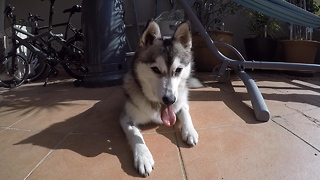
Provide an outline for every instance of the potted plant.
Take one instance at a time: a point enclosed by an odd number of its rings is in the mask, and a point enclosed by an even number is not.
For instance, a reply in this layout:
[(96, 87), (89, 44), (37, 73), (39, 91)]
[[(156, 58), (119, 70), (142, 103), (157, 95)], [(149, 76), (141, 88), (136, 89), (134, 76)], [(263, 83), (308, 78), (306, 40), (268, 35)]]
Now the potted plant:
[(270, 17), (255, 11), (249, 11), (248, 15), (246, 19), (249, 19), (248, 23), (246, 27), (248, 29), (250, 37), (244, 39), (245, 50), (247, 55), (247, 60), (269, 61), (273, 60), (276, 53), (278, 43), (276, 39), (277, 34), (281, 29), (278, 21)]
[[(290, 24), (290, 38), (289, 40), (285, 40), (279, 41), (280, 45), (282, 45), (284, 58), (286, 62), (302, 63), (306, 63), (310, 64), (314, 63), (314, 61), (319, 45), (320, 47), (320, 42), (312, 40), (312, 28), (304, 27), (297, 25)], [(289, 0), (287, 1), (298, 6), (308, 11), (313, 13), (317, 13), (319, 10), (319, 8), (315, 0)], [(295, 74), (300, 75), (313, 75), (313, 73), (307, 72), (308, 73), (300, 72)]]
[[(224, 42), (231, 45), (233, 33), (228, 31), (224, 31), (224, 19), (230, 16), (243, 9), (244, 8), (231, 0), (196, 0), (193, 6), (194, 11), (202, 24), (209, 34), (213, 41), (217, 41)], [(195, 32), (193, 35), (193, 48), (196, 70), (201, 71), (212, 71), (214, 67), (221, 64), (221, 62), (209, 49), (205, 43), (202, 37), (199, 33)], [(219, 51), (226, 56), (230, 56), (231, 50), (223, 46), (216, 45)]]

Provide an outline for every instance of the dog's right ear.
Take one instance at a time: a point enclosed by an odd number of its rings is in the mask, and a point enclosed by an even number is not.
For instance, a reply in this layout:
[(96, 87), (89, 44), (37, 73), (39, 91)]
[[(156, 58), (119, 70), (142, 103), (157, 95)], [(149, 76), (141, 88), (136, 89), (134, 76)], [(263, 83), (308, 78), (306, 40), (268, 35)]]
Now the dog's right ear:
[(145, 29), (144, 30), (142, 35), (140, 39), (139, 46), (142, 47), (146, 47), (153, 44), (153, 43), (156, 39), (161, 38), (161, 35), (159, 26), (153, 19), (149, 20)]

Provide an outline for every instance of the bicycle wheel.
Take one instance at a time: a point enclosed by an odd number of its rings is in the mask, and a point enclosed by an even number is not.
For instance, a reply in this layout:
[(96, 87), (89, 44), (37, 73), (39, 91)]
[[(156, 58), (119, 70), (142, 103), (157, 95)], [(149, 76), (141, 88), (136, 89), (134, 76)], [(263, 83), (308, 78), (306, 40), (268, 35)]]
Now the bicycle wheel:
[[(29, 52), (27, 58), (27, 62), (28, 62), (30, 66), (29, 70), (29, 74), (27, 78), (27, 82), (34, 81), (42, 76), (47, 68), (47, 63), (45, 59), (39, 58), (38, 57), (35, 53), (31, 52)], [(42, 49), (41, 46), (41, 44), (39, 45), (35, 43), (31, 44), (40, 50)]]
[(27, 62), (23, 56), (19, 55), (18, 53), (13, 61), (13, 56), (14, 55), (10, 54), (1, 59), (0, 62), (0, 83), (3, 87), (10, 88), (16, 87), (21, 85), (26, 79), (28, 75), (29, 69), (28, 63)]
[(62, 53), (64, 53), (64, 60), (68, 61), (67, 62), (62, 64), (66, 72), (72, 77), (79, 80), (82, 80), (84, 76), (88, 73), (88, 69), (85, 67), (85, 63), (84, 54), (82, 36), (81, 38), (77, 38), (73, 37), (66, 42), (66, 44), (69, 49), (70, 50), (64, 49), (63, 48)]

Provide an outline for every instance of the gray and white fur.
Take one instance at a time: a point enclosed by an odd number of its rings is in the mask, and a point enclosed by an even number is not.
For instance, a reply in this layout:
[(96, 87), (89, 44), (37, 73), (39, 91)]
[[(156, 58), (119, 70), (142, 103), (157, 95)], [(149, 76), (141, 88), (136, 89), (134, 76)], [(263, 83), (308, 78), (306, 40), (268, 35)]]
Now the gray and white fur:
[(191, 79), (192, 63), (192, 54), (191, 50), (192, 44), (192, 40), (189, 22), (184, 22), (179, 25), (171, 38), (162, 38), (159, 27), (155, 21), (150, 20), (147, 25), (141, 37), (138, 49), (135, 54), (131, 68), (125, 76), (123, 81), (123, 85), (127, 98), (124, 109), (120, 119), (121, 125), (132, 148), (134, 160), (134, 165), (142, 176), (148, 176), (154, 168), (154, 162), (153, 157), (146, 144), (138, 127), (140, 125), (151, 123), (163, 124), (167, 126), (171, 126), (175, 124), (176, 118), (180, 121), (183, 140), (190, 146), (195, 146), (198, 142), (198, 135), (193, 125), (189, 111), (188, 98), (189, 86), (200, 87), (201, 83), (195, 79)]

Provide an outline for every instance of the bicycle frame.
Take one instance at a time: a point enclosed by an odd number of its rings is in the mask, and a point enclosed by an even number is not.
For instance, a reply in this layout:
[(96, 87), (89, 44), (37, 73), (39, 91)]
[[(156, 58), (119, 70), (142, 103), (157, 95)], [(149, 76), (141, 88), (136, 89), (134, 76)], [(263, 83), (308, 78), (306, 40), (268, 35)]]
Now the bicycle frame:
[[(61, 63), (67, 63), (67, 61), (59, 60), (56, 59), (51, 57), (50, 55), (53, 51), (57, 52), (58, 51), (52, 49), (51, 44), (52, 41), (56, 41), (65, 49), (70, 53), (73, 52), (68, 47), (66, 44), (66, 40), (61, 38), (59, 35), (52, 33), (52, 28), (56, 26), (67, 25), (66, 30), (66, 32), (69, 28), (73, 31), (77, 31), (76, 30), (70, 23), (71, 18), (71, 14), (69, 17), (67, 22), (54, 25), (52, 25), (52, 21), (54, 12), (54, 4), (55, 0), (50, 0), (49, 26), (43, 27), (43, 29), (47, 28), (49, 30), (46, 32), (35, 35), (16, 27), (16, 16), (10, 12), (11, 13), (10, 17), (8, 16), (7, 17), (10, 23), (10, 18), (11, 16), (12, 20), (11, 24), (12, 42), (12, 48), (10, 52), (15, 57), (17, 53), (17, 48), (21, 45), (25, 46), (27, 49), (34, 53), (39, 57), (43, 59), (47, 60), (47, 62), (54, 61)], [(40, 43), (45, 46), (48, 50), (48, 52), (44, 52), (33, 45), (29, 42), (34, 42), (36, 41)], [(16, 32), (22, 33), (23, 34), (27, 36), (27, 38), (23, 39), (16, 34)], [(46, 41), (44, 37), (48, 38)]]
[[(53, 26), (51, 27), (55, 27), (66, 26), (66, 29), (64, 35), (64, 39), (67, 39), (68, 35), (68, 31), (69, 29), (75, 34), (79, 33), (79, 32), (76, 27), (75, 29), (70, 22), (69, 20), (68, 22), (51, 25)], [(43, 27), (38, 27), (37, 30), (40, 30), (47, 29), (50, 27), (48, 26), (41, 26)]]
[(49, 21), (49, 25), (40, 27), (36, 27), (36, 31), (41, 30), (48, 29), (50, 31), (55, 27), (65, 26), (66, 28), (65, 27), (64, 39), (66, 40), (68, 36), (69, 29), (76, 35), (80, 33), (78, 29), (72, 26), (72, 24), (70, 23), (72, 15), (74, 15), (71, 13), (69, 14), (68, 21), (63, 23), (53, 24), (52, 23), (54, 11), (54, 6), (55, 0), (50, 0), (50, 6)]
[[(64, 39), (67, 39), (68, 35), (69, 29), (75, 34), (76, 34), (80, 33), (78, 29), (74, 27), (72, 27), (74, 26), (70, 23), (71, 19), (69, 15), (68, 21), (63, 23), (54, 24), (53, 23), (52, 28), (57, 27), (65, 26), (66, 27), (64, 35)], [(40, 30), (49, 29), (49, 26), (44, 26), (40, 27), (36, 27), (36, 31)]]
[[(87, 70), (85, 66), (83, 66), (83, 49), (79, 47), (74, 43), (82, 41), (82, 35), (81, 31), (73, 27), (70, 22), (72, 14), (79, 12), (81, 7), (77, 5), (70, 9), (65, 10), (65, 12), (70, 12), (69, 18), (67, 22), (54, 25), (52, 25), (52, 21), (54, 0), (50, 0), (50, 13), (49, 26), (43, 27), (43, 29), (48, 29), (45, 32), (37, 34), (31, 33), (24, 29), (20, 29), (16, 24), (16, 17), (13, 13), (14, 8), (9, 4), (4, 12), (6, 15), (11, 27), (12, 39), (12, 49), (5, 55), (11, 58), (9, 62), (11, 62), (7, 68), (8, 74), (14, 74), (17, 70), (17, 63), (15, 62), (18, 57), (22, 59), (23, 65), (26, 70), (23, 76), (20, 81), (7, 81), (8, 84), (4, 83), (4, 86), (10, 87), (14, 87), (24, 82), (26, 77), (31, 73), (32, 68), (33, 62), (37, 63), (37, 59), (42, 60), (41, 64), (46, 64), (50, 66), (50, 70), (47, 76), (44, 86), (46, 85), (50, 75), (56, 76), (59, 72), (55, 67), (59, 62), (68, 74), (76, 79), (77, 82), (81, 81)], [(52, 30), (56, 26), (66, 26), (66, 33), (70, 28), (75, 34), (67, 40), (63, 38), (63, 35), (53, 33)], [(20, 47), (28, 49), (26, 56), (21, 55), (18, 50)], [(44, 65), (40, 66), (40, 74), (42, 73), (45, 67)], [(40, 19), (36, 16), (35, 26)], [(2, 62), (8, 62), (6, 58)]]
[[(13, 48), (10, 53), (16, 54), (16, 49), (21, 45), (25, 46), (27, 49), (34, 53), (39, 57), (48, 61), (49, 62), (53, 62), (66, 63), (67, 61), (62, 60), (58, 60), (50, 56), (51, 50), (51, 41), (56, 41), (66, 49), (70, 52), (72, 51), (66, 46), (65, 40), (54, 34), (50, 31), (45, 32), (38, 35), (34, 35), (17, 27), (13, 26), (11, 26), (12, 30), (12, 35)], [(41, 45), (45, 45), (47, 47), (49, 52), (44, 52), (33, 45), (30, 42), (34, 41), (41, 42), (37, 40), (39, 40), (43, 41), (45, 42)], [(15, 34), (17, 33), (15, 32), (19, 32), (25, 35), (27, 35), (27, 38), (23, 39)], [(43, 36), (44, 37), (48, 37), (47, 41), (44, 41)], [(17, 43), (18, 40), (18, 45)]]

